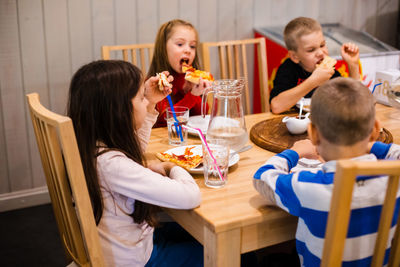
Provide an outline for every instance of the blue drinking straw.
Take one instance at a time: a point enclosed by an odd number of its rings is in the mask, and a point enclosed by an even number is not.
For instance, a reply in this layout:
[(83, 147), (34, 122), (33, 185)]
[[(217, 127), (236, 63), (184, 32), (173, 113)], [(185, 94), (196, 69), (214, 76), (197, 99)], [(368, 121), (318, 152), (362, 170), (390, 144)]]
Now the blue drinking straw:
[(371, 93), (372, 94), (373, 94), (376, 87), (382, 84), (383, 83), (377, 83), (379, 84), (375, 84)]
[(173, 116), (174, 120), (175, 120), (174, 124), (176, 129), (177, 134), (180, 136), (180, 140), (183, 141), (183, 137), (180, 125), (179, 126), (179, 121), (177, 119), (174, 108), (172, 100), (170, 96), (171, 95), (167, 95), (167, 97)]

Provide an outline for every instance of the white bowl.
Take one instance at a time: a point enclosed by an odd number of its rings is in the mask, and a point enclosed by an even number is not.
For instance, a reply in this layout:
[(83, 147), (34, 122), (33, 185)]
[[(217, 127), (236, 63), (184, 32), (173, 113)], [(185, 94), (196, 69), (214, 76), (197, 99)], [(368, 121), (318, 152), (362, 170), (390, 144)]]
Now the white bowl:
[(290, 133), (295, 134), (300, 134), (304, 133), (307, 129), (309, 122), (310, 124), (310, 119), (308, 118), (310, 113), (305, 114), (307, 115), (302, 115), (300, 119), (297, 115), (297, 117), (289, 117), (287, 116), (282, 119), (282, 123), (283, 121), (286, 125), (286, 126)]

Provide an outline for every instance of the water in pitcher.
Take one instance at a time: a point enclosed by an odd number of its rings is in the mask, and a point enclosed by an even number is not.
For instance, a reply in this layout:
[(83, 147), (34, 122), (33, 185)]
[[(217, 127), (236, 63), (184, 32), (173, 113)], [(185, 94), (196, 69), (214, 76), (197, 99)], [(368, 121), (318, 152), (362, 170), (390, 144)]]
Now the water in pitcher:
[(209, 124), (207, 132), (207, 138), (225, 139), (231, 149), (236, 151), (245, 146), (248, 140), (248, 136), (246, 128), (242, 104), (242, 91), (244, 87), (244, 82), (241, 80), (226, 79), (228, 80), (220, 80), (214, 81), (212, 89), (203, 95), (203, 104), (206, 96), (209, 93), (213, 93), (212, 105)]
[(248, 135), (245, 129), (236, 127), (226, 127), (222, 128), (214, 128), (207, 132), (207, 139), (209, 138), (222, 139), (227, 140), (227, 142), (232, 150), (236, 151), (243, 147), (247, 142), (248, 140)]

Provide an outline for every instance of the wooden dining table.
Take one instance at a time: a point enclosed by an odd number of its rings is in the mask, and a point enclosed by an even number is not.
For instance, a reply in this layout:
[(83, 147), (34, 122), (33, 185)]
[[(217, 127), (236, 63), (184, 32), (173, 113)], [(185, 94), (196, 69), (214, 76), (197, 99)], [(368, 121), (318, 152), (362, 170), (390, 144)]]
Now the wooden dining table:
[[(203, 174), (194, 174), (193, 176), (200, 188), (202, 199), (201, 205), (195, 209), (187, 210), (165, 209), (166, 213), (170, 216), (204, 246), (204, 266), (240, 266), (240, 255), (244, 253), (295, 239), (295, 234), (297, 223), (297, 219), (279, 208), (266, 205), (266, 200), (253, 188), (253, 175), (261, 165), (275, 153), (266, 150), (253, 144), (249, 139), (248, 143), (254, 145), (251, 149), (240, 154), (240, 161), (229, 169), (226, 187), (216, 189), (205, 187)], [(385, 128), (392, 132), (394, 143), (400, 143), (400, 117), (396, 117), (400, 112), (393, 108), (377, 104), (377, 117)], [(152, 130), (151, 136), (146, 155), (148, 160), (155, 160), (155, 152), (162, 152), (172, 148), (168, 143), (167, 128), (157, 128)], [(246, 125), (249, 133), (252, 126), (259, 122), (277, 116), (270, 113), (260, 113), (245, 116)], [(201, 140), (195, 137), (190, 137), (187, 144), (200, 144)]]

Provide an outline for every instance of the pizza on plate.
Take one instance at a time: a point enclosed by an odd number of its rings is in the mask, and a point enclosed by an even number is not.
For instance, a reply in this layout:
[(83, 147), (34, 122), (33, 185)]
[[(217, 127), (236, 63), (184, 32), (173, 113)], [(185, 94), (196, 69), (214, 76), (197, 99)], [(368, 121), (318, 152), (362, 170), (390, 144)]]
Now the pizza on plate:
[(156, 153), (157, 158), (161, 160), (162, 161), (169, 161), (174, 163), (188, 170), (195, 168), (202, 162), (203, 157), (200, 155), (194, 155), (192, 151), (191, 150), (196, 146), (191, 146), (193, 147), (186, 147), (184, 153), (181, 155), (177, 155), (173, 153), (170, 153), (172, 154), (160, 152), (162, 153)]
[(189, 81), (195, 84), (199, 84), (200, 78), (204, 79), (202, 80), (214, 81), (214, 79), (211, 73), (205, 71), (197, 70), (191, 66), (186, 64), (183, 64), (182, 67), (182, 72), (186, 73), (185, 76), (185, 80)]

